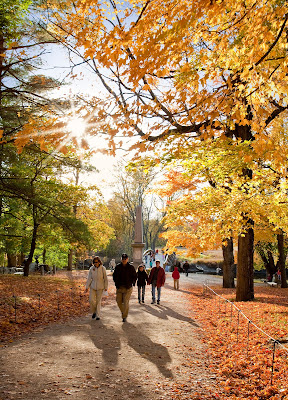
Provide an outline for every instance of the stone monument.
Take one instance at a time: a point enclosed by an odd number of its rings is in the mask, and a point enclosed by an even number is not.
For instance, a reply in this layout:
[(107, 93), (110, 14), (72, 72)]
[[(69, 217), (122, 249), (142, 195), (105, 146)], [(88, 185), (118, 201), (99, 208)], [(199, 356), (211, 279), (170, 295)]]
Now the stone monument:
[(145, 245), (143, 242), (143, 225), (142, 210), (142, 206), (138, 206), (136, 209), (135, 233), (134, 239), (134, 243), (132, 243), (133, 253), (133, 264), (135, 268), (136, 270), (143, 261), (142, 258), (143, 253), (143, 249)]

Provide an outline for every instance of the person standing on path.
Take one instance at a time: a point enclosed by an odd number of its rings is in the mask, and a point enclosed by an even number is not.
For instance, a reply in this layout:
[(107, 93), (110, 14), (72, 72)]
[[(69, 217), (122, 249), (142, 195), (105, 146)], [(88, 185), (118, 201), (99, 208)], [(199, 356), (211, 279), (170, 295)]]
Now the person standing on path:
[(113, 275), (113, 279), (116, 287), (116, 301), (119, 308), (122, 314), (122, 319), (125, 323), (128, 315), (129, 307), (129, 302), (133, 289), (132, 285), (136, 285), (135, 284), (137, 277), (136, 272), (134, 266), (129, 263), (129, 259), (127, 254), (123, 253), (121, 257), (121, 263), (117, 264), (114, 271)]
[(187, 259), (183, 265), (183, 269), (186, 275), (187, 276), (188, 276), (189, 264), (187, 261)]
[(100, 320), (101, 302), (103, 291), (107, 291), (108, 285), (108, 281), (106, 272), (106, 268), (103, 265), (100, 257), (96, 256), (93, 260), (93, 265), (90, 267), (87, 279), (85, 292), (87, 292), (90, 287), (90, 292), (89, 297), (90, 307), (92, 314), (92, 319)]
[[(142, 298), (142, 303), (144, 303), (145, 293), (146, 282), (148, 281), (148, 276), (143, 265), (139, 265), (137, 273), (137, 278), (138, 296), (138, 302), (141, 303), (141, 296)], [(141, 294), (141, 290), (142, 292), (142, 297)]]
[(173, 273), (172, 272), (172, 277), (174, 281), (174, 288), (175, 290), (179, 290), (179, 282), (180, 274), (177, 267), (175, 267)]
[(156, 267), (153, 267), (150, 272), (148, 280), (148, 284), (151, 284), (152, 286), (151, 290), (152, 294), (152, 300), (151, 304), (154, 304), (156, 299), (155, 295), (156, 287), (157, 289), (157, 304), (160, 304), (161, 291), (161, 287), (164, 285), (165, 281), (165, 270), (160, 266), (160, 262), (158, 259), (156, 262)]

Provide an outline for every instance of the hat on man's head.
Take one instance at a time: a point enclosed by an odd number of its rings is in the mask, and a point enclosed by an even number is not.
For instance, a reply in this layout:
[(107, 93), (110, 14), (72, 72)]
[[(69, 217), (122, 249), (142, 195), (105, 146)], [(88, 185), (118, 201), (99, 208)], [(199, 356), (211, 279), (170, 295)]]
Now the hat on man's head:
[(129, 256), (125, 253), (123, 253), (121, 257), (121, 259), (127, 259), (128, 257)]

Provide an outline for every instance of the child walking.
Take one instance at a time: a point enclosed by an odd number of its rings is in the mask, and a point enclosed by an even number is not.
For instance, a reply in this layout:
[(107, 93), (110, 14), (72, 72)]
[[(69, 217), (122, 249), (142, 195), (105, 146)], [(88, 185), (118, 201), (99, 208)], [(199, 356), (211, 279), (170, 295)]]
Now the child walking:
[[(138, 302), (141, 303), (141, 299), (142, 299), (142, 303), (144, 303), (145, 291), (146, 283), (148, 280), (148, 276), (145, 270), (143, 265), (139, 265), (137, 273), (137, 278), (138, 296)], [(142, 295), (141, 297), (141, 293), (142, 291)]]
[(174, 280), (174, 288), (175, 290), (179, 290), (179, 282), (180, 274), (178, 270), (178, 267), (175, 267), (173, 273), (172, 272), (172, 277)]

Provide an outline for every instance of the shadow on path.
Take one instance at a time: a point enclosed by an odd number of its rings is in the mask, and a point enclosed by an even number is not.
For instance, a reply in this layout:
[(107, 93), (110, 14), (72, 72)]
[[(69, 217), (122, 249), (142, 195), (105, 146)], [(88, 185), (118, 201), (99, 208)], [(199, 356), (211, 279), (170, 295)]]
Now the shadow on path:
[(152, 305), (154, 306), (145, 305), (146, 312), (148, 312), (158, 318), (167, 320), (169, 316), (170, 317), (177, 319), (181, 321), (187, 322), (195, 327), (199, 327), (199, 326), (194, 320), (179, 313), (166, 306), (162, 305)]
[(88, 333), (95, 347), (102, 351), (102, 357), (104, 362), (113, 366), (117, 365), (118, 361), (118, 353), (120, 350), (121, 345), (120, 338), (117, 332), (113, 329), (108, 328), (103, 324), (101, 320), (97, 321), (90, 321), (91, 331)]
[[(178, 292), (185, 293), (190, 295), (195, 294), (191, 292), (193, 291), (184, 290), (180, 288), (177, 290), (174, 289), (174, 286), (170, 285), (165, 283), (165, 289), (171, 290), (176, 293)], [(181, 286), (181, 283), (180, 284)]]
[(166, 365), (171, 362), (171, 358), (168, 351), (166, 347), (160, 344), (154, 342), (147, 336), (143, 332), (138, 330), (133, 324), (127, 322), (124, 323), (122, 328), (126, 335), (128, 340), (128, 345), (143, 358), (149, 361), (155, 365), (163, 376), (167, 378), (173, 378), (172, 371)]

